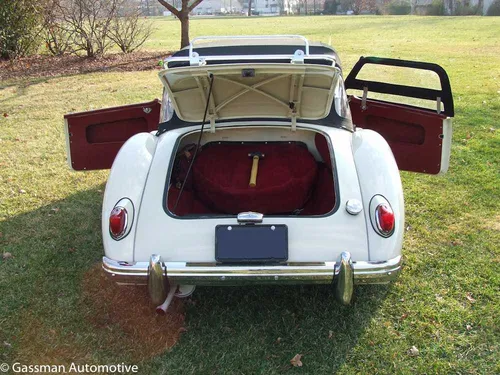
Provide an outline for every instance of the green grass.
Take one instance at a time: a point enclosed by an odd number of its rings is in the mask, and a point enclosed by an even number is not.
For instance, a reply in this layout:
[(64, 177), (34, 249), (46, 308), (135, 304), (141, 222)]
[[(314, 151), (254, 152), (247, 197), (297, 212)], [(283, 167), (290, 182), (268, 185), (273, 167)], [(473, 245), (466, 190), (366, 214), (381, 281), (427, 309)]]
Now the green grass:
[[(225, 34), (301, 34), (313, 40), (333, 43), (343, 60), (346, 74), (360, 55), (413, 59), (439, 63), (449, 72), (456, 106), (450, 173), (440, 177), (403, 173), (408, 231), (404, 243), (404, 269), (399, 279), (391, 285), (357, 288), (355, 304), (346, 308), (335, 304), (329, 287), (198, 288), (186, 308), (186, 332), (171, 351), (139, 363), (141, 373), (228, 373), (303, 373), (378, 374), (389, 373), (416, 374), (491, 374), (499, 372), (500, 275), (500, 19), (492, 17), (309, 17), (191, 20), (191, 36)], [(100, 207), (107, 172), (71, 173), (66, 165), (62, 118), (64, 113), (149, 100), (160, 96), (161, 88), (154, 71), (133, 73), (98, 73), (46, 79), (24, 79), (0, 83), (0, 116), (0, 144), (0, 252), (10, 252), (14, 257), (0, 262), (0, 362), (42, 363), (49, 358), (53, 363), (71, 351), (77, 363), (133, 363), (134, 351), (123, 344), (128, 336), (117, 326), (95, 327), (89, 318), (95, 313), (82, 297), (82, 277), (101, 258)], [(149, 50), (174, 50), (179, 42), (179, 22), (156, 18), (157, 31), (145, 47)], [(290, 368), (290, 359), (297, 353), (303, 354), (303, 368)], [(414, 345), (421, 353), (413, 358), (407, 352)], [(37, 340), (27, 340), (30, 332)]]

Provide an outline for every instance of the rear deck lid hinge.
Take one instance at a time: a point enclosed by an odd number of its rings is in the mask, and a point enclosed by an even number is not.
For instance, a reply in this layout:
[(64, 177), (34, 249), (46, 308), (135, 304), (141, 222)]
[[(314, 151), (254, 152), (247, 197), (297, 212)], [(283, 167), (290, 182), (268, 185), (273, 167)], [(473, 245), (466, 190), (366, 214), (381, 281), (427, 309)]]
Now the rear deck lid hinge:
[(210, 131), (211, 133), (215, 133), (215, 128), (216, 130), (215, 123), (215, 118), (214, 116), (210, 116)]
[(296, 50), (291, 60), (291, 63), (294, 64), (304, 64), (304, 55), (305, 57), (304, 51), (300, 50)]
[(206, 64), (206, 62), (204, 58), (200, 57), (198, 53), (196, 52), (191, 52), (189, 56), (189, 62), (190, 66), (202, 66)]

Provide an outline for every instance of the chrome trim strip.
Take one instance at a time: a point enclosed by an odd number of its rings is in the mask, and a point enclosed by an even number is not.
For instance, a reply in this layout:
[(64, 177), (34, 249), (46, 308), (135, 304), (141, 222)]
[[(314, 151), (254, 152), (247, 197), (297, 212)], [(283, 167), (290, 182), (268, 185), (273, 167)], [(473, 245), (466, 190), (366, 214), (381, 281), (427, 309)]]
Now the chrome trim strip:
[(384, 196), (377, 194), (372, 197), (369, 204), (369, 213), (372, 226), (376, 233), (382, 237), (387, 238), (394, 234), (396, 225), (394, 223), (394, 226), (390, 232), (386, 232), (382, 229), (378, 215), (378, 208), (384, 205), (388, 207), (392, 211), (395, 217), (394, 210), (389, 202)]
[[(295, 55), (269, 55), (217, 55), (198, 57), (196, 57), (203, 61), (228, 61), (251, 60), (288, 60), (292, 61), (295, 57)], [(333, 56), (325, 55), (307, 55), (305, 58), (308, 60), (325, 60), (330, 61), (332, 66), (335, 66), (336, 60)], [(191, 62), (188, 56), (179, 56), (175, 57), (170, 57), (165, 59), (165, 66), (168, 66), (169, 62), (179, 61), (180, 62)]]
[[(176, 284), (203, 285), (234, 285), (263, 283), (268, 284), (328, 284), (333, 282), (334, 276), (340, 272), (340, 262), (302, 263), (291, 263), (287, 264), (255, 266), (239, 266), (219, 265), (211, 263), (163, 262), (170, 283)], [(352, 262), (355, 284), (381, 284), (390, 282), (396, 278), (401, 268), (401, 255), (387, 261), (379, 262)], [(103, 268), (110, 277), (120, 284), (147, 285), (149, 262), (139, 262), (133, 263), (116, 261), (103, 256)]]

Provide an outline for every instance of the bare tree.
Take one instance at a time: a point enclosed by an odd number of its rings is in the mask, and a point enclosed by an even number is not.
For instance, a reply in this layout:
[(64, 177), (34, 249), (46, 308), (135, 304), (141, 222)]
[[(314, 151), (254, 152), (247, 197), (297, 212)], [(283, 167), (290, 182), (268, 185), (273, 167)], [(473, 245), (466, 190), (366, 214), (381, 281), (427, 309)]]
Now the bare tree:
[(79, 54), (83, 51), (88, 57), (92, 57), (103, 54), (115, 43), (123, 52), (128, 53), (133, 51), (142, 45), (152, 32), (151, 23), (142, 19), (140, 10), (135, 0), (45, 0), (53, 3), (47, 13), (46, 43), (47, 47), (52, 54), (59, 55), (66, 53)]
[(176, 7), (165, 0), (157, 0), (162, 5), (175, 16), (180, 20), (181, 24), (181, 48), (182, 48), (188, 45), (190, 40), (189, 35), (189, 14), (194, 8), (200, 4), (204, 0), (195, 0), (190, 2), (190, 0), (181, 0), (181, 10), (177, 9)]
[(364, 0), (353, 0), (352, 3), (352, 11), (353, 11), (355, 15), (359, 15), (362, 10), (363, 10), (364, 6)]
[(141, 46), (151, 35), (153, 30), (151, 22), (144, 20), (141, 16), (141, 10), (130, 5), (131, 0), (125, 0), (127, 7), (122, 7), (121, 14), (120, 16), (113, 19), (110, 26), (108, 36), (124, 53), (128, 53), (132, 52)]
[(72, 45), (73, 33), (72, 31), (64, 30), (56, 24), (51, 22), (48, 26), (46, 30), (45, 41), (46, 47), (52, 55), (60, 56), (72, 51)]
[(249, 18), (252, 14), (251, 8), (252, 4), (252, 0), (249, 0), (248, 5), (248, 11), (247, 15)]
[(78, 53), (83, 50), (88, 57), (92, 57), (103, 54), (108, 50), (111, 45), (112, 41), (108, 36), (113, 19), (117, 18), (120, 0), (61, 0), (59, 1), (54, 1), (53, 18), (58, 21), (51, 27), (57, 27), (57, 32), (60, 37), (64, 35), (69, 41), (72, 53)]

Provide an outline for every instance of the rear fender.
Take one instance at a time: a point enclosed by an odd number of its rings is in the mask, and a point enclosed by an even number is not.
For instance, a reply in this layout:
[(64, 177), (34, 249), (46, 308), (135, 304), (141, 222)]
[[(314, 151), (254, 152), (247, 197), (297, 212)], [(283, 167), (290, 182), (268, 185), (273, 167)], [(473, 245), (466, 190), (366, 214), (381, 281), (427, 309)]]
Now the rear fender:
[[(358, 128), (352, 139), (352, 149), (362, 195), (364, 212), (368, 235), (369, 261), (384, 261), (395, 257), (401, 254), (404, 229), (404, 204), (401, 180), (397, 164), (387, 141), (377, 132)], [(395, 229), (393, 234), (386, 239), (375, 232), (370, 219), (370, 202), (374, 195), (382, 195), (390, 204), (395, 214)]]
[[(149, 133), (140, 133), (130, 138), (123, 146), (118, 153), (113, 163), (106, 187), (104, 197), (102, 213), (102, 226), (103, 242), (106, 256), (112, 259), (123, 261), (133, 261), (134, 248), (137, 220), (140, 210), (144, 189), (157, 143), (157, 137)], [(128, 219), (132, 221), (132, 226), (128, 235), (122, 239), (117, 241), (111, 238), (109, 230), (109, 216), (114, 207), (122, 198), (127, 198), (131, 200), (134, 206), (134, 217)]]

